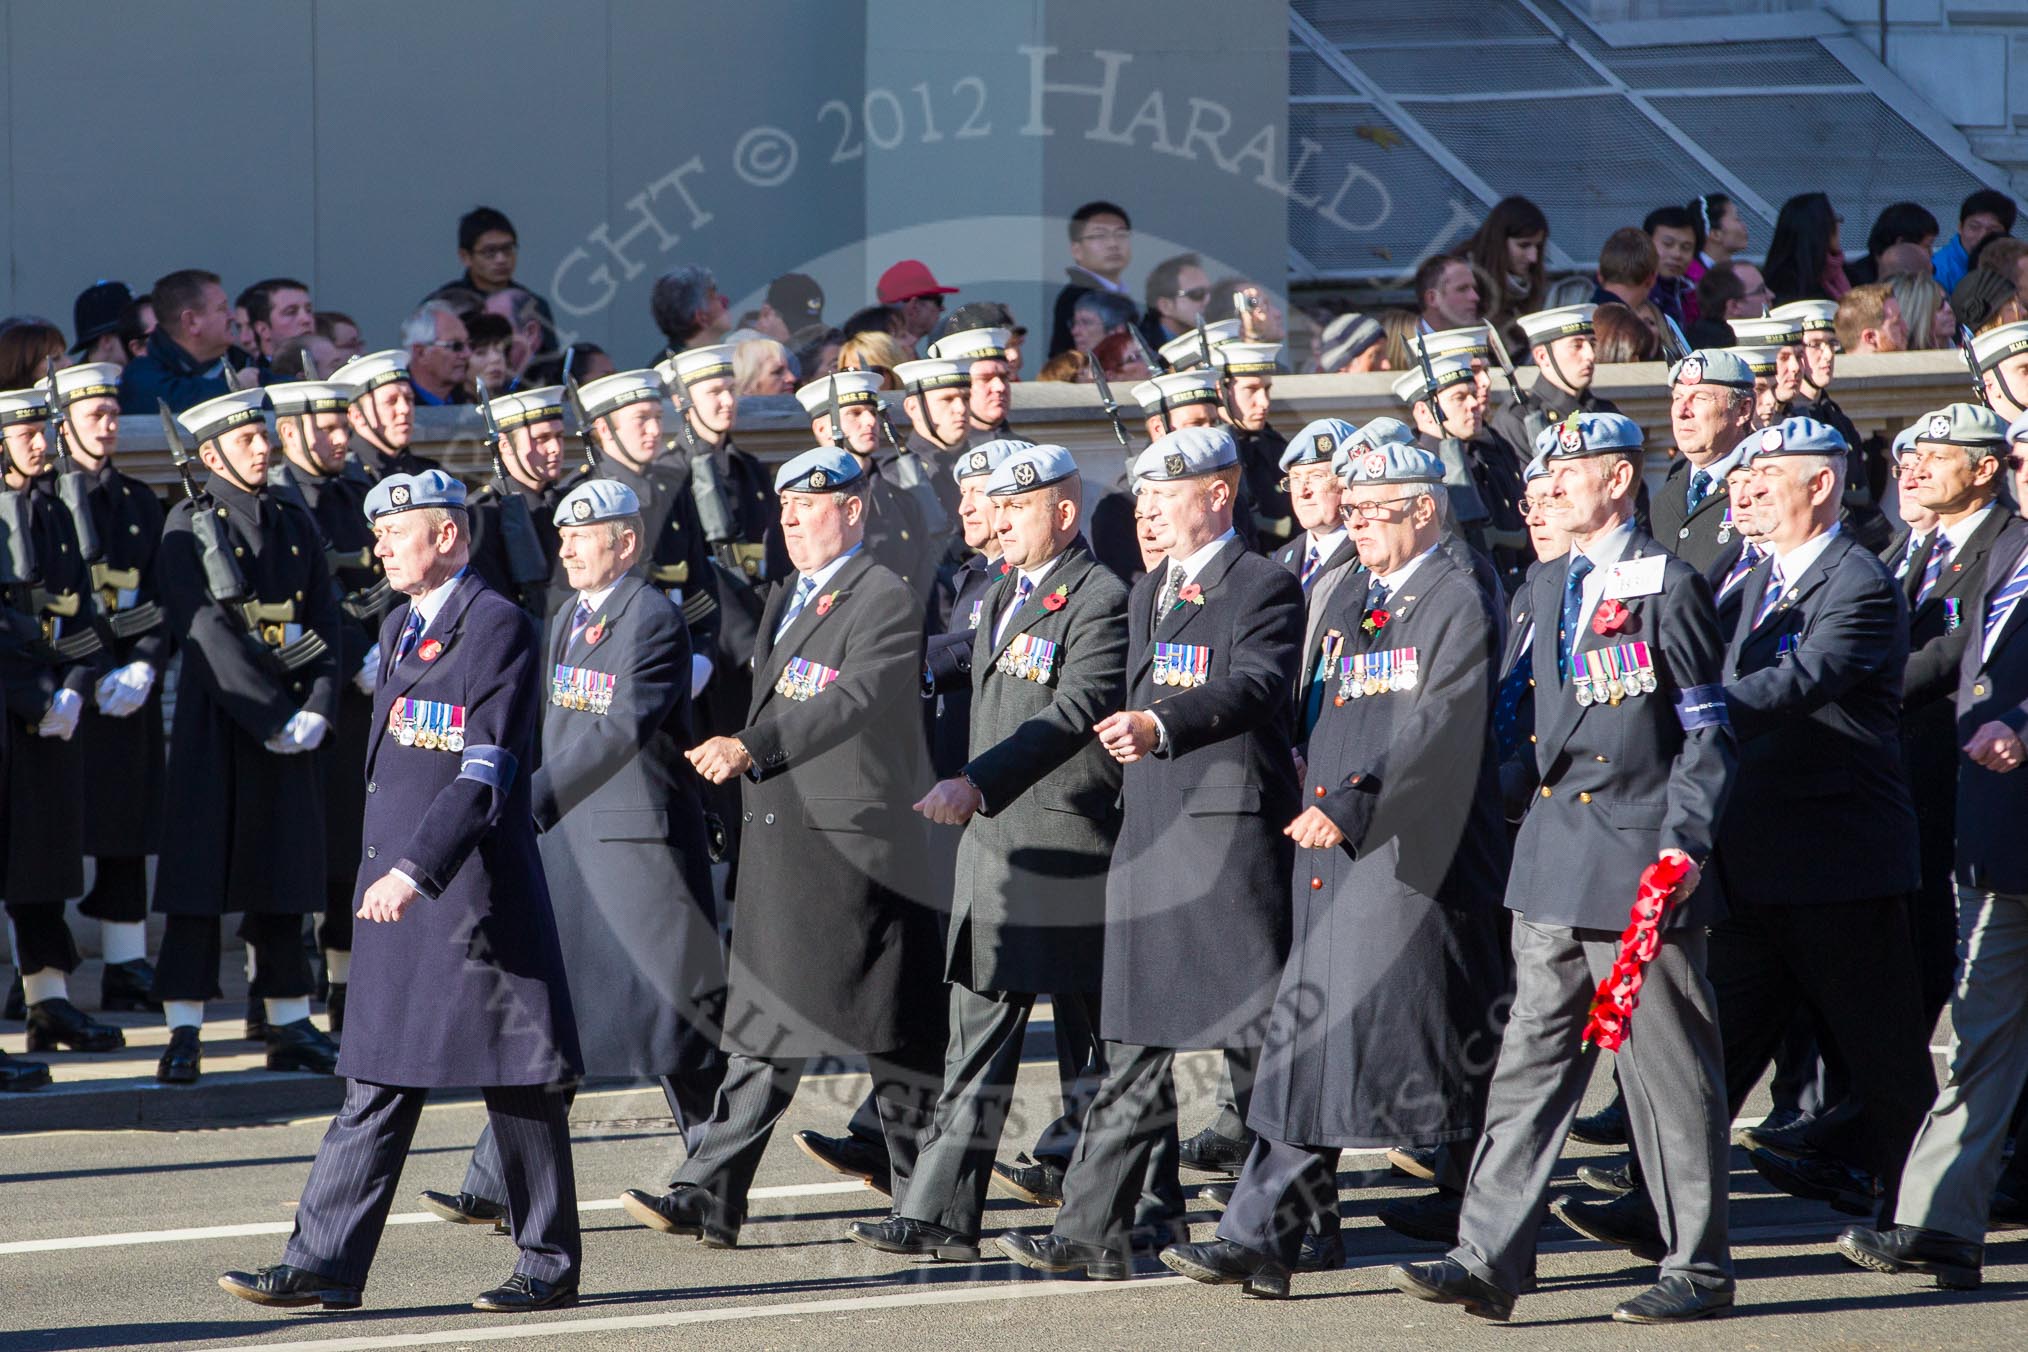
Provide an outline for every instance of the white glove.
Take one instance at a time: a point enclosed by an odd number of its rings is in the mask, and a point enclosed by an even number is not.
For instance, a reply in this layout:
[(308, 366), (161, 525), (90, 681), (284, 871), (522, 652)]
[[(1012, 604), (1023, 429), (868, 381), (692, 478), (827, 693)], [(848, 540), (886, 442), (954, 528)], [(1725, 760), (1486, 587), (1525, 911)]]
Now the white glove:
[(49, 709), (36, 728), (37, 735), (68, 741), (76, 730), (83, 708), (82, 697), (74, 690), (64, 687), (55, 693)]
[(115, 718), (130, 716), (145, 704), (155, 680), (154, 668), (144, 661), (135, 661), (117, 669), (106, 676), (95, 688), (95, 699), (100, 712)]
[(321, 744), (331, 727), (329, 720), (315, 712), (304, 710), (292, 716), (283, 732), (299, 751), (313, 751)]
[(697, 698), (708, 683), (714, 669), (713, 659), (707, 655), (693, 653), (691, 661), (691, 694), (693, 699)]
[(382, 652), (380, 644), (376, 641), (366, 653), (359, 669), (352, 678), (355, 685), (362, 693), (370, 698), (377, 692), (378, 668), (381, 662)]

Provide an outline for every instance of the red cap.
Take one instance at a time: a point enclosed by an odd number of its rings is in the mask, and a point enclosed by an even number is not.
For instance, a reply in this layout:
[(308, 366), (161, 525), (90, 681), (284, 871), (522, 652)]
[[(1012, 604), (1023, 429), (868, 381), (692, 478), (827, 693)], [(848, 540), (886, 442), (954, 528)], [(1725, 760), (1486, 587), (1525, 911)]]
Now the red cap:
[(877, 295), (881, 304), (893, 305), (921, 296), (956, 294), (959, 289), (939, 284), (927, 266), (919, 260), (909, 259), (894, 264), (880, 276), (877, 286)]

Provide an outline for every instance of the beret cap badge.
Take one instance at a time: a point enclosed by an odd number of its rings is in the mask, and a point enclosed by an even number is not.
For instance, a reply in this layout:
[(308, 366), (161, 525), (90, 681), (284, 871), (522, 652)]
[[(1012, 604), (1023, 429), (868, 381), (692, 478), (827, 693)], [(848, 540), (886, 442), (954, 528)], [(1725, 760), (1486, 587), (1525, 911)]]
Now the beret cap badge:
[(1942, 413), (1937, 413), (1930, 418), (1928, 424), (1928, 434), (1933, 437), (1941, 437), (1949, 434), (1951, 426), (1951, 420), (1948, 414)]
[(1184, 456), (1177, 454), (1170, 454), (1165, 456), (1164, 463), (1164, 472), (1172, 476), (1180, 476), (1185, 472), (1186, 464)]
[(405, 506), (409, 503), (411, 495), (409, 487), (405, 485), (395, 485), (390, 492), (390, 499), (394, 506)]
[(820, 469), (811, 471), (809, 478), (812, 488), (824, 489), (829, 483), (829, 477), (826, 471)]
[(1032, 485), (1035, 481), (1037, 476), (1035, 466), (1027, 461), (1014, 465), (1013, 474), (1017, 483), (1024, 486)]
[(585, 499), (580, 499), (572, 504), (572, 512), (574, 519), (581, 522), (589, 520), (592, 510), (591, 503)]

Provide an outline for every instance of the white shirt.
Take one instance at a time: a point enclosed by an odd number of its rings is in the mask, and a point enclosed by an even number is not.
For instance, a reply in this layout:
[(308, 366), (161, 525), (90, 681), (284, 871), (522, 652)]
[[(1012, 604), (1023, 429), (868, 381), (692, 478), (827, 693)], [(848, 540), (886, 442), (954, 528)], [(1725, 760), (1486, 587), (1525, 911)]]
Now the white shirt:
[(419, 636), (429, 630), (457, 584), (466, 574), (468, 568), (461, 568), (451, 578), (419, 597), (412, 597), (410, 603), (412, 614), (420, 618)]
[(1953, 525), (1942, 528), (1942, 533), (1950, 542), (1952, 556), (1956, 557), (1965, 547), (1970, 537), (1996, 508), (1994, 504), (1989, 504), (1971, 513)]
[(1794, 585), (1822, 554), (1842, 528), (1834, 523), (1829, 529), (1787, 552), (1773, 551), (1775, 559), (1774, 574), (1770, 587), (1778, 582), (1783, 589)]
[(1057, 555), (1037, 568), (1018, 570), (1017, 585), (1014, 592), (1014, 597), (996, 620), (992, 635), (992, 642), (996, 645), (1022, 602), (1019, 583), (1026, 582), (1032, 593), (1041, 589), (1042, 579), (1051, 572), (1062, 555)]
[(803, 579), (811, 582), (809, 593), (811, 597), (822, 591), (826, 585), (863, 546), (857, 544), (828, 563), (810, 573), (802, 574), (798, 586)]
[(1394, 573), (1387, 575), (1380, 575), (1375, 578), (1385, 588), (1390, 599), (1399, 595), (1401, 589), (1418, 569), (1420, 565), (1441, 547), (1441, 541), (1415, 556)]
[(1707, 498), (1725, 485), (1726, 476), (1735, 468), (1743, 457), (1745, 448), (1743, 444), (1702, 468), (1690, 463), (1685, 480), (1684, 491), (1687, 503), (1691, 482), (1699, 471), (1710, 476), (1710, 485), (1705, 493)]
[(1183, 567), (1185, 584), (1194, 581), (1197, 575), (1226, 544), (1236, 538), (1236, 529), (1228, 528), (1223, 534), (1182, 559), (1171, 557), (1170, 562), (1179, 564)]
[(1348, 530), (1345, 526), (1341, 525), (1328, 533), (1320, 536), (1313, 531), (1307, 532), (1308, 538), (1303, 558), (1298, 564), (1307, 560), (1307, 551), (1314, 548), (1320, 569), (1330, 559), (1347, 538)]
[[(1620, 560), (1632, 538), (1635, 524), (1630, 518), (1587, 550), (1572, 542), (1572, 552), (1589, 560), (1593, 566), (1582, 582), (1580, 616), (1592, 616), (1602, 602), (1608, 571)], [(1579, 641), (1579, 635), (1573, 634), (1568, 637), (1574, 652)]]
[(618, 585), (617, 581), (599, 589), (580, 592), (579, 602), (591, 614), (596, 615)]

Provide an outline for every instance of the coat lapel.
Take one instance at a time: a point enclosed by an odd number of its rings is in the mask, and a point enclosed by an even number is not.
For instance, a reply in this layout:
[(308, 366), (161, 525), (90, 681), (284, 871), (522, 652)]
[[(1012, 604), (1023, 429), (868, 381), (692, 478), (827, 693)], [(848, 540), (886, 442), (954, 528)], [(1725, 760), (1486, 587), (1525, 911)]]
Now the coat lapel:
[[(458, 582), (432, 622), (426, 627), (406, 656), (394, 664), (383, 687), (393, 699), (402, 696), (456, 640), (466, 611), (477, 591), (483, 584), (475, 573), (468, 571)], [(431, 658), (425, 659), (422, 652), (433, 640), (439, 645)]]
[[(1544, 566), (1536, 575), (1533, 612), (1536, 619), (1532, 664), (1538, 686), (1554, 676), (1558, 697), (1547, 725), (1538, 733), (1538, 765), (1547, 770), (1591, 706), (1580, 705), (1559, 669), (1557, 634), (1573, 551), (1554, 565)], [(1581, 654), (1627, 642), (1653, 641), (1654, 627), (1652, 619), (1661, 598), (1658, 593), (1646, 596), (1621, 598), (1633, 618), (1623, 631), (1601, 635), (1591, 627), (1592, 614), (1580, 612), (1571, 652)], [(1620, 556), (1620, 563), (1664, 553), (1653, 538), (1637, 528)]]
[[(1081, 534), (1071, 543), (1020, 608), (1009, 619), (1004, 632), (996, 638), (989, 633), (990, 651), (984, 665), (975, 660), (975, 666), (995, 664), (1017, 635), (1025, 631), (1051, 612), (1044, 605), (1045, 598), (1060, 587), (1074, 592), (1095, 563)], [(988, 604), (982, 615), (982, 624), (996, 623), (1000, 612), (1011, 600), (1013, 588), (1018, 587), (1018, 573), (1011, 573), (995, 582), (988, 592)]]
[(2028, 611), (2028, 597), (2023, 597), (2003, 620), (1997, 637), (1990, 644), (1985, 641), (1984, 616), (1994, 593), (2002, 589), (2013, 572), (2028, 554), (2028, 550), (2005, 550), (1994, 557), (1994, 567), (1988, 570), (1985, 583), (1976, 601), (1978, 608), (1977, 629), (1972, 636), (1972, 641), (1981, 644), (1982, 652), (1979, 668), (1982, 672), (1990, 664), (1990, 656), (1995, 653), (2019, 631), (2024, 611)]
[[(1912, 626), (1925, 618), (1933, 608), (1941, 607), (1944, 601), (1951, 598), (1963, 599), (1965, 594), (1960, 590), (1966, 578), (1977, 573), (1978, 567), (2010, 519), (2003, 504), (1995, 503), (1985, 518), (1966, 540), (1964, 548), (1953, 556), (1940, 576), (1935, 590), (1919, 607), (1915, 607), (1911, 619)], [(1920, 582), (1919, 576), (1915, 587), (1919, 590)]]
[[(1149, 634), (1149, 642), (1140, 645), (1130, 677), (1130, 687), (1151, 667), (1155, 642), (1172, 642), (1204, 606), (1180, 601), (1171, 606), (1168, 612), (1154, 619)], [(1245, 547), (1236, 537), (1215, 553), (1193, 580), (1204, 591), (1208, 592), (1221, 581)], [(1152, 598), (1159, 597), (1165, 574), (1160, 570), (1147, 575), (1142, 584), (1153, 583), (1147, 596), (1133, 598), (1144, 615), (1150, 609)]]
[[(812, 594), (779, 641), (771, 645), (764, 663), (757, 661), (754, 690), (756, 708), (770, 696), (782, 669), (829, 616), (830, 611), (819, 611), (823, 597), (834, 597), (832, 608), (848, 599), (852, 584), (873, 563), (870, 555), (863, 547), (834, 574), (827, 586)], [(771, 605), (766, 618), (768, 626), (764, 631), (763, 644), (768, 644), (766, 637), (780, 621), (781, 608)], [(794, 574), (783, 589), (791, 596), (802, 575)]]
[(1853, 545), (1849, 535), (1841, 531), (1803, 573), (1801, 577), (1787, 584), (1781, 599), (1763, 622), (1756, 625), (1754, 621), (1773, 573), (1773, 556), (1757, 566), (1746, 587), (1740, 617), (1739, 641), (1731, 668), (1736, 674), (1748, 648), (1774, 641), (1781, 630), (1783, 617), (1827, 582), (1830, 571)]

